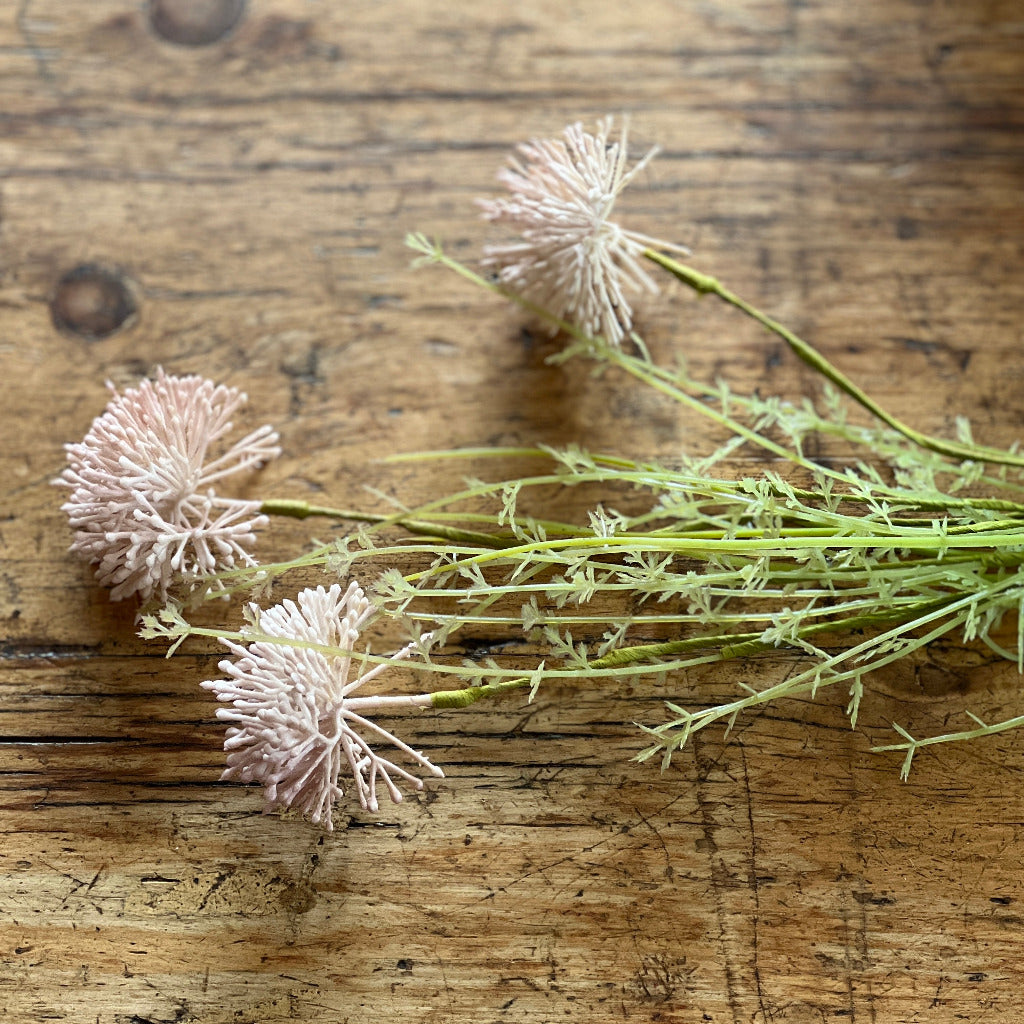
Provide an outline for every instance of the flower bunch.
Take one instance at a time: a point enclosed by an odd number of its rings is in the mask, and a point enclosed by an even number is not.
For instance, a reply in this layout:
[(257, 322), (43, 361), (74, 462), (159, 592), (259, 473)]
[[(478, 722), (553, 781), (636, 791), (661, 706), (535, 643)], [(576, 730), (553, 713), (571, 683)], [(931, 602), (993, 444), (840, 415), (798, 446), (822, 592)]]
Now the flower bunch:
[[(158, 369), (155, 379), (113, 395), (104, 413), (95, 419), (82, 442), (66, 446), (68, 466), (54, 483), (72, 491), (63, 508), (76, 535), (71, 550), (97, 565), (96, 576), (116, 600), (131, 596), (168, 603), (172, 587), (183, 593), (205, 582), (216, 593), (225, 592), (222, 573), (245, 568), (261, 572), (249, 549), (255, 544), (255, 529), (267, 525), (267, 509), (288, 514), (309, 514), (303, 503), (266, 503), (220, 496), (213, 486), (225, 477), (259, 465), (279, 454), (277, 433), (269, 425), (259, 428), (211, 459), (211, 450), (231, 428), (230, 416), (246, 401), (244, 393), (197, 376), (176, 377)], [(378, 779), (395, 802), (402, 798), (394, 777), (421, 789), (423, 783), (408, 770), (375, 753), (359, 730), (396, 746), (431, 775), (443, 774), (431, 762), (359, 712), (429, 705), (429, 697), (350, 696), (392, 664), (427, 646), (429, 635), (350, 679), (355, 641), (375, 609), (354, 581), (343, 593), (338, 585), (301, 591), (298, 598), (262, 611), (252, 605), (249, 625), (234, 638), (216, 633), (238, 659), (219, 665), (227, 677), (202, 684), (232, 707), (219, 709), (218, 718), (230, 723), (225, 744), (228, 766), (222, 778), (264, 784), (267, 810), (292, 808), (331, 830), (331, 808), (342, 791), (337, 779), (343, 764), (351, 770), (361, 807), (376, 811)], [(156, 616), (143, 615), (142, 635), (166, 634), (178, 620), (171, 602)]]
[[(368, 718), (369, 712), (401, 708), (457, 708), (560, 680), (587, 687), (628, 682), (671, 691), (665, 720), (643, 726), (648, 745), (637, 756), (668, 761), (697, 731), (769, 702), (840, 685), (854, 726), (864, 697), (864, 676), (952, 633), (981, 642), (1024, 669), (1024, 455), (975, 443), (965, 425), (956, 439), (931, 438), (892, 416), (809, 344), (720, 283), (678, 260), (681, 249), (655, 242), (610, 220), (614, 201), (655, 152), (627, 171), (626, 133), (613, 143), (608, 120), (593, 135), (574, 124), (560, 138), (530, 143), (500, 176), (509, 195), (481, 202), (485, 217), (520, 234), (484, 250), (483, 277), (419, 234), (407, 239), (422, 263), (445, 266), (480, 287), (516, 301), (568, 339), (555, 361), (584, 357), (669, 397), (686, 413), (709, 418), (728, 438), (715, 452), (687, 452), (670, 462), (579, 450), (515, 449), (539, 461), (535, 474), (468, 484), (464, 490), (394, 514), (337, 509), (278, 498), (245, 507), (252, 526), (270, 514), (361, 521), (357, 533), (286, 560), (258, 567), (226, 538), (214, 543), (212, 508), (236, 509), (202, 490), (214, 478), (267, 457), (277, 436), (264, 427), (215, 463), (204, 464), (206, 442), (222, 432), (210, 385), (145, 384), (110, 407), (81, 446), (69, 446), (70, 512), (78, 549), (97, 562), (115, 594), (178, 595), (160, 612), (143, 617), (142, 635), (180, 642), (187, 636), (215, 637), (232, 652), (206, 686), (224, 704), (217, 717), (228, 724), (225, 779), (262, 784), (267, 810), (292, 808), (328, 829), (346, 770), (364, 810), (377, 810), (377, 782), (397, 801), (400, 782), (419, 790), (420, 774), (443, 774), (429, 759)], [(824, 379), (824, 401), (792, 403), (695, 381), (683, 366), (659, 366), (634, 330), (629, 294), (655, 291), (658, 271), (716, 297), (780, 338)], [(760, 689), (741, 683), (735, 699), (696, 709), (687, 706), (687, 670), (727, 660), (770, 658), (782, 650), (802, 660), (783, 681)], [(252, 603), (239, 631), (199, 627), (184, 618), (185, 602), (270, 587), (295, 570), (322, 572), (326, 583), (264, 610)], [(529, 641), (537, 657), (530, 671), (497, 653), (473, 662), (442, 655), (447, 644), (476, 628)], [(375, 614), (390, 616), (408, 632), (408, 645), (387, 658), (354, 650), (359, 633)], [(577, 522), (548, 515), (541, 497), (553, 487), (580, 491), (592, 485), (605, 496)], [(355, 693), (399, 660), (432, 684), (414, 696)], [(921, 740), (899, 730), (904, 772), (923, 745), (986, 735), (1024, 724), (1023, 715)], [(727, 469), (739, 447), (759, 449), (774, 468), (738, 478)], [(819, 454), (835, 439), (865, 451), (865, 460), (839, 464)], [(350, 578), (369, 560), (390, 565), (366, 592)], [(380, 741), (399, 750), (408, 768), (374, 751)], [(1006, 644), (1006, 617), (1017, 617), (1016, 642)], [(847, 416), (851, 406), (871, 415), (866, 427)], [(612, 509), (608, 501), (629, 493), (631, 509)]]

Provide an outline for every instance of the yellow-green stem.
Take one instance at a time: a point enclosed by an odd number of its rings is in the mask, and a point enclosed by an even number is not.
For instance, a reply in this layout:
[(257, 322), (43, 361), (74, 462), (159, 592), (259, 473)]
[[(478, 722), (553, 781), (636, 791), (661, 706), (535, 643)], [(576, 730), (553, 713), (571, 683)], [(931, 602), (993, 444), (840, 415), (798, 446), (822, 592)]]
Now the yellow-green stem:
[(262, 514), (302, 519), (317, 517), (399, 526), (410, 533), (495, 549), (503, 548), (516, 541), (501, 538), (493, 535), (396, 515), (386, 515), (314, 505), (301, 500), (283, 499), (272, 499), (262, 502), (261, 509)]
[[(738, 633), (690, 638), (662, 643), (620, 648), (592, 661), (589, 667), (597, 669), (622, 667), (626, 665), (646, 663), (660, 657), (717, 647), (717, 661), (731, 660), (774, 649), (776, 645), (762, 639), (760, 633)], [(928, 602), (923, 602), (910, 609), (900, 609), (899, 613), (878, 612), (854, 616), (841, 620), (815, 623), (798, 629), (795, 635), (802, 640), (816, 635), (854, 631), (870, 627), (898, 625), (902, 622), (911, 622), (923, 615), (931, 615), (957, 600), (955, 595)], [(534, 679), (526, 676), (489, 685), (481, 685), (455, 690), (435, 691), (431, 696), (431, 705), (436, 708), (465, 708), (481, 699), (501, 696), (532, 684)]]
[(695, 270), (661, 253), (648, 249), (644, 255), (701, 294), (712, 294), (742, 312), (785, 341), (794, 353), (803, 361), (825, 377), (874, 416), (918, 446), (957, 460), (980, 461), (994, 464), (1024, 467), (1024, 457), (996, 449), (934, 438), (908, 426), (885, 410), (809, 344), (782, 325), (725, 287), (715, 278)]

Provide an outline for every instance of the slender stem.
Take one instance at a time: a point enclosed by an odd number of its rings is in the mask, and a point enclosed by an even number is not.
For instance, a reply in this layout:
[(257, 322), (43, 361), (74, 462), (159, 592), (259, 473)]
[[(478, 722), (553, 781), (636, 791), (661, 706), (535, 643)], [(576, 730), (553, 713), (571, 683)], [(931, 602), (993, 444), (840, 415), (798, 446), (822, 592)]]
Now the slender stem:
[[(1004, 548), (1019, 549), (1024, 542), (1024, 530), (998, 534), (938, 535), (926, 529), (916, 530), (900, 528), (888, 532), (854, 536), (849, 535), (760, 538), (723, 538), (715, 542), (715, 555), (755, 555), (761, 551), (784, 557), (787, 553), (806, 550), (895, 549), (907, 551), (944, 553), (969, 549), (990, 548), (997, 550)], [(701, 556), (707, 552), (707, 542), (700, 539), (619, 534), (609, 537), (591, 537), (559, 538), (516, 545), (499, 551), (474, 554), (445, 565), (445, 571), (492, 562), (500, 558), (537, 556), (571, 549), (574, 556), (581, 550), (590, 549), (597, 555), (611, 556), (645, 551), (658, 553)], [(405, 577), (411, 583), (437, 574), (437, 569), (426, 569)]]
[(916, 750), (922, 747), (938, 744), (967, 740), (991, 735), (1014, 728), (1024, 726), (1024, 715), (1013, 717), (991, 725), (979, 725), (977, 728), (927, 737), (923, 739), (912, 739), (905, 742), (875, 746), (871, 748), (872, 752), (879, 752)]
[(491, 684), (474, 686), (461, 689), (436, 691), (431, 694), (432, 707), (450, 709), (466, 707), (481, 699), (504, 695), (510, 692), (524, 688), (531, 684), (531, 679), (527, 677), (522, 677)]
[(401, 709), (409, 707), (424, 708), (432, 706), (432, 694), (425, 693), (413, 695), (390, 695), (386, 694), (357, 697), (345, 697), (342, 702), (346, 710), (355, 711), (371, 711)]
[[(720, 662), (775, 649), (776, 644), (761, 639), (763, 633), (736, 633), (691, 638), (663, 643), (620, 648), (590, 662), (588, 669), (607, 669), (648, 663), (666, 655), (676, 655), (716, 648), (714, 654), (701, 661)], [(933, 620), (944, 608), (955, 609), (964, 602), (954, 594), (933, 601), (917, 603), (913, 608), (851, 616), (843, 620), (817, 623), (797, 628), (795, 638), (804, 639), (817, 635), (847, 632), (873, 627), (891, 627), (886, 635), (893, 637), (900, 626)], [(437, 708), (463, 708), (481, 699), (501, 696), (532, 684), (534, 679), (525, 676), (488, 685), (481, 685), (455, 690), (435, 691), (431, 696), (431, 704)]]
[[(723, 634), (705, 637), (696, 637), (656, 644), (640, 645), (618, 649), (596, 660), (593, 664), (600, 668), (649, 662), (665, 655), (674, 655), (704, 648), (717, 647), (720, 660), (728, 660), (774, 649), (775, 643), (761, 639), (763, 632), (739, 634)], [(945, 597), (934, 601), (915, 603), (912, 607), (850, 616), (842, 620), (819, 622), (801, 627), (794, 632), (801, 639), (821, 634), (847, 632), (877, 626), (912, 622), (921, 615), (940, 609), (953, 601), (954, 597)]]
[(349, 521), (359, 521), (377, 524), (399, 526), (411, 533), (495, 549), (503, 548), (518, 542), (514, 538), (504, 539), (494, 535), (406, 517), (400, 514), (392, 516), (314, 505), (301, 500), (283, 499), (273, 499), (262, 502), (261, 507), (262, 514), (302, 519), (316, 516)]
[(800, 359), (824, 376), (878, 419), (919, 446), (956, 459), (988, 462), (994, 464), (1024, 467), (1024, 456), (987, 447), (934, 438), (907, 425), (886, 411), (859, 387), (806, 342), (782, 325), (725, 287), (715, 278), (695, 270), (661, 253), (648, 249), (644, 255), (701, 294), (712, 294), (742, 312), (785, 341)]

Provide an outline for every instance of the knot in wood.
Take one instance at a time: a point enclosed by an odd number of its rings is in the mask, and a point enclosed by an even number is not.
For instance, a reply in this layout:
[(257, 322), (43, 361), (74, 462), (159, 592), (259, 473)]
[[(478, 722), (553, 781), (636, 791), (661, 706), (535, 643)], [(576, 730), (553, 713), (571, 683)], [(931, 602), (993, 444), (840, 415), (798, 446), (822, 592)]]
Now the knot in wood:
[(149, 20), (154, 32), (164, 40), (181, 46), (203, 46), (216, 42), (228, 34), (240, 20), (245, 10), (246, 0), (150, 0), (148, 7)]
[(82, 264), (65, 273), (58, 282), (51, 303), (51, 313), (54, 324), (60, 329), (90, 340), (103, 338), (134, 322), (138, 309), (133, 289), (122, 273), (115, 269), (95, 264)]

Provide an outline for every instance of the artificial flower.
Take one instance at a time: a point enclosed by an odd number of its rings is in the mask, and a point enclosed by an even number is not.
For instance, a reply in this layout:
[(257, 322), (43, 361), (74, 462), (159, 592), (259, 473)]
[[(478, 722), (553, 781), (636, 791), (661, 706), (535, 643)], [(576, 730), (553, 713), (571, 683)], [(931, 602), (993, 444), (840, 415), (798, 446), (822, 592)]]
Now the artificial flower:
[(479, 200), (485, 219), (511, 227), (520, 236), (517, 240), (486, 245), (483, 251), (483, 265), (495, 271), (502, 286), (562, 320), (569, 321), (590, 336), (603, 336), (608, 343), (618, 347), (632, 329), (633, 311), (626, 292), (646, 291), (656, 293), (659, 287), (640, 262), (645, 251), (652, 247), (678, 248), (626, 229), (610, 219), (617, 197), (658, 152), (655, 147), (627, 171), (627, 131), (624, 125), (618, 142), (609, 143), (613, 121), (608, 118), (599, 121), (596, 134), (587, 133), (579, 122), (566, 128), (561, 138), (537, 140), (518, 146), (523, 162), (514, 158), (497, 176), (510, 192), (507, 197)]
[(82, 442), (66, 446), (68, 465), (55, 483), (72, 491), (63, 506), (75, 534), (71, 550), (97, 566), (96, 576), (116, 601), (136, 593), (144, 602), (155, 596), (164, 600), (175, 578), (189, 579), (207, 576), (237, 563), (254, 564), (248, 549), (255, 543), (255, 530), (267, 523), (258, 502), (222, 497), (212, 487), (224, 477), (261, 464), (279, 454), (277, 433), (268, 425), (258, 429), (210, 460), (209, 451), (231, 428), (230, 416), (247, 398), (241, 391), (195, 376), (170, 376), (159, 370), (155, 381), (146, 380), (120, 394), (108, 383), (112, 396), (104, 413), (95, 419)]
[(218, 719), (229, 723), (225, 744), (228, 766), (221, 779), (263, 783), (265, 790), (265, 811), (293, 809), (331, 831), (333, 803), (344, 794), (338, 777), (346, 766), (354, 779), (358, 801), (364, 810), (377, 811), (377, 780), (381, 780), (394, 803), (403, 799), (393, 775), (419, 791), (424, 783), (415, 774), (373, 751), (366, 737), (392, 744), (427, 773), (442, 778), (444, 773), (423, 755), (368, 718), (363, 713), (400, 707), (430, 707), (430, 695), (402, 696), (351, 696), (393, 663), (409, 656), (429, 641), (429, 634), (369, 669), (352, 677), (354, 644), (374, 608), (355, 581), (343, 592), (339, 584), (302, 590), (295, 601), (288, 600), (264, 610), (251, 606), (253, 625), (241, 630), (246, 643), (221, 638), (235, 658), (222, 660), (219, 667), (226, 677), (201, 684), (231, 706), (218, 709)]

